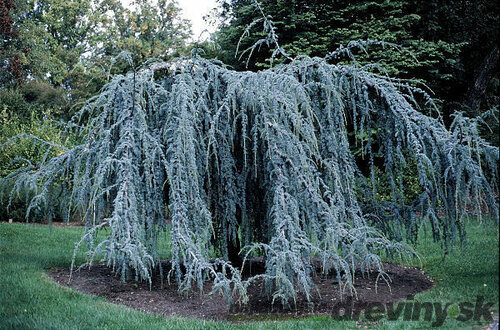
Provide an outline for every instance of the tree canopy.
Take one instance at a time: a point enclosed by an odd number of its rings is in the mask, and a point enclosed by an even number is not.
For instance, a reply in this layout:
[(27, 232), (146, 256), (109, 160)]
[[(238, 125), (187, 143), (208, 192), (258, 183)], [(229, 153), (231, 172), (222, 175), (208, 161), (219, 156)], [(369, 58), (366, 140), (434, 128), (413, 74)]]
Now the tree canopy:
[[(456, 237), (464, 238), (463, 220), (466, 210), (480, 214), (485, 208), (498, 220), (496, 177), (498, 150), (478, 137), (476, 123), (458, 114), (450, 132), (440, 121), (418, 112), (415, 95), (420, 94), (432, 104), (425, 92), (402, 81), (368, 72), (358, 65), (335, 65), (322, 58), (300, 56), (289, 63), (257, 72), (231, 70), (213, 61), (196, 56), (169, 63), (155, 62), (123, 75), (116, 76), (78, 113), (87, 123), (80, 128), (84, 141), (73, 148), (62, 148), (60, 155), (21, 169), (5, 178), (3, 182), (14, 180), (14, 193), (27, 191), (30, 202), (28, 213), (42, 210), (51, 216), (57, 208), (65, 209), (67, 216), (76, 211), (84, 215), (87, 230), (83, 239), (89, 246), (89, 262), (99, 255), (125, 279), (129, 277), (148, 280), (153, 267), (161, 267), (159, 241), (164, 231), (169, 231), (172, 266), (169, 277), (177, 281), (181, 291), (189, 291), (196, 284), (201, 291), (205, 280), (214, 281), (213, 292), (222, 291), (228, 300), (246, 301), (246, 287), (257, 278), (265, 278), (268, 294), (285, 305), (297, 296), (296, 287), (309, 298), (312, 288), (313, 257), (321, 260), (323, 271), (337, 274), (338, 280), (349, 285), (358, 266), (364, 271), (374, 270), (384, 275), (380, 255), (385, 252), (394, 254), (408, 252), (403, 243), (385, 238), (393, 232), (413, 237), (424, 220), (429, 222), (436, 239), (442, 239), (447, 250)], [(243, 255), (261, 253), (266, 256), (266, 272), (243, 280), (238, 252)], [(410, 202), (403, 197), (404, 170), (410, 163), (415, 164), (421, 190)], [(389, 201), (380, 201), (377, 195), (377, 165), (386, 173), (391, 192)], [(353, 144), (361, 145), (363, 157), (368, 160), (367, 174), (360, 168), (352, 151)], [(110, 226), (109, 237), (94, 245), (95, 233), (104, 226)], [(219, 258), (211, 259), (208, 251), (216, 251)], [(47, 142), (47, 150), (59, 147)], [(354, 139), (349, 133), (353, 130), (359, 133)]]

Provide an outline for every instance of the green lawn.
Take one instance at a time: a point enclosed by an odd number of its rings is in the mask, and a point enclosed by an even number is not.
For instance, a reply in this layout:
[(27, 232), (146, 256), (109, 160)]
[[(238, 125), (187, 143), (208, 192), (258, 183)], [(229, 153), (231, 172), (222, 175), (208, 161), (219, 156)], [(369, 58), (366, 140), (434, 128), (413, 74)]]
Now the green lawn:
[[(74, 244), (81, 236), (83, 229), (76, 227), (55, 227), (51, 229), (45, 226), (0, 223), (0, 329), (19, 328), (41, 328), (45, 329), (58, 328), (188, 328), (250, 328), (254, 329), (267, 328), (355, 328), (358, 324), (354, 321), (337, 321), (325, 316), (312, 317), (300, 320), (256, 322), (241, 325), (184, 318), (169, 318), (140, 312), (106, 302), (103, 298), (89, 296), (56, 284), (47, 277), (46, 272), (52, 267), (69, 267)], [(413, 302), (454, 303), (443, 325), (446, 328), (484, 327), (488, 322), (471, 320), (464, 322), (456, 320), (458, 304), (464, 302), (475, 303), (477, 296), (482, 296), (488, 302), (494, 302), (494, 306), (491, 310), (498, 316), (498, 288), (499, 284), (498, 245), (498, 226), (489, 224), (480, 226), (472, 222), (467, 226), (469, 243), (465, 249), (457, 248), (454, 253), (443, 260), (439, 245), (432, 242), (431, 238), (423, 237), (416, 248), (421, 257), (424, 271), (436, 281), (436, 287), (429, 291), (416, 296)], [(435, 320), (434, 316), (431, 322), (424, 321), (422, 315), (420, 321), (404, 321), (403, 315), (396, 321), (389, 321), (384, 318), (377, 322), (376, 326), (384, 328), (429, 328)], [(76, 261), (83, 262), (82, 253)]]

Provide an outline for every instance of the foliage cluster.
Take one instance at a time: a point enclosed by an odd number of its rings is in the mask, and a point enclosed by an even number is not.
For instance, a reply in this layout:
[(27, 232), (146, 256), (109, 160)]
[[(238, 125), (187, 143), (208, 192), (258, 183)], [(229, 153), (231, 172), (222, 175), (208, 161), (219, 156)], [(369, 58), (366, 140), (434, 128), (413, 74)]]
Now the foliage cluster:
[[(42, 115), (40, 109), (33, 109), (33, 105), (25, 101), (21, 94), (11, 93), (9, 95), (1, 94), (4, 106), (0, 113), (0, 178), (8, 175), (22, 167), (31, 164), (38, 164), (48, 157), (60, 154), (61, 150), (53, 150), (48, 153), (44, 145), (36, 140), (18, 137), (26, 135), (35, 136), (46, 141), (51, 141), (58, 144), (68, 146), (74, 145), (78, 139), (75, 135), (66, 133), (61, 129), (61, 125), (57, 123), (47, 115)], [(30, 191), (23, 191), (19, 194), (11, 196), (9, 192), (10, 186), (5, 186), (0, 191), (0, 218), (21, 221), (25, 220), (29, 202)], [(30, 118), (10, 113), (9, 106), (13, 104), (17, 110), (26, 109), (25, 116), (29, 114)], [(30, 222), (47, 221), (46, 217), (42, 214), (31, 214)], [(62, 215), (60, 211), (55, 213), (55, 219), (62, 220)]]

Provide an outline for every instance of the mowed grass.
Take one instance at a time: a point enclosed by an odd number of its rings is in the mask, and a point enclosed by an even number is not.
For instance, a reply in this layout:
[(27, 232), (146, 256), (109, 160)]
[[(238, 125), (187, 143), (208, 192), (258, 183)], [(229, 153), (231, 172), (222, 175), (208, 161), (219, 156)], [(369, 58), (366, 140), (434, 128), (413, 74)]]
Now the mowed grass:
[[(158, 315), (136, 311), (125, 307), (108, 303), (105, 299), (88, 295), (57, 285), (47, 276), (47, 272), (53, 267), (69, 267), (75, 242), (81, 237), (84, 228), (74, 227), (53, 227), (23, 224), (12, 224), (0, 223), (0, 329), (18, 328), (55, 329), (83, 328), (156, 329), (164, 328), (175, 329), (227, 328), (276, 329), (305, 328), (351, 328), (362, 327), (395, 328), (428, 328), (436, 324), (434, 314), (431, 322), (423, 320), (423, 312), (419, 321), (404, 320), (403, 312), (397, 321), (390, 321), (384, 318), (376, 322), (367, 322), (363, 315), (358, 321), (338, 321), (326, 316), (309, 317), (304, 319), (280, 320), (234, 324), (185, 318), (168, 318)], [(423, 270), (435, 280), (436, 286), (429, 291), (416, 295), (412, 302), (430, 302), (444, 305), (452, 302), (455, 307), (462, 302), (475, 303), (477, 295), (484, 297), (485, 301), (495, 303), (491, 310), (498, 316), (498, 288), (499, 284), (498, 245), (498, 226), (493, 224), (484, 224), (480, 227), (474, 220), (467, 224), (468, 244), (465, 248), (457, 247), (454, 252), (443, 260), (442, 251), (439, 244), (434, 243), (430, 237), (424, 235), (416, 248), (421, 257)], [(456, 320), (456, 311), (451, 306), (450, 315), (441, 326), (445, 328), (483, 328), (489, 323), (483, 318), (479, 321), (471, 319), (465, 322)], [(77, 256), (77, 265), (83, 262), (83, 252)], [(417, 260), (407, 263), (417, 265)]]

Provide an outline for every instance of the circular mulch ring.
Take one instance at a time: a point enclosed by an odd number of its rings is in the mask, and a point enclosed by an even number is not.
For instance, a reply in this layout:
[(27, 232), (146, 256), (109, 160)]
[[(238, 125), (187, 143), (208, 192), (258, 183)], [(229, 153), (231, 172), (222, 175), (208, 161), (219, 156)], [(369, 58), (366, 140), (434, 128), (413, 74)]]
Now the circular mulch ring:
[[(363, 278), (360, 274), (356, 279), (354, 286), (356, 290), (355, 295), (346, 290), (341, 297), (339, 286), (332, 277), (317, 276), (313, 277), (320, 295), (313, 289), (313, 311), (303, 296), (299, 295), (295, 306), (290, 310), (284, 310), (279, 302), (272, 305), (265, 294), (263, 281), (258, 281), (248, 288), (249, 303), (245, 306), (234, 306), (229, 308), (220, 295), (200, 295), (199, 291), (195, 290), (187, 296), (177, 294), (177, 284), (168, 285), (165, 279), (162, 289), (159, 275), (154, 276), (151, 291), (148, 283), (142, 282), (122, 282), (113, 274), (112, 270), (104, 265), (96, 265), (73, 272), (72, 279), (68, 284), (70, 270), (65, 268), (53, 270), (50, 275), (56, 282), (88, 294), (104, 297), (111, 302), (124, 305), (139, 310), (170, 316), (184, 316), (217, 320), (226, 320), (236, 322), (258, 320), (294, 318), (315, 315), (331, 315), (338, 312), (340, 308), (347, 308), (355, 313), (374, 303), (386, 304), (403, 300), (413, 296), (418, 293), (432, 288), (433, 284), (432, 280), (419, 269), (386, 263), (384, 269), (391, 279), (390, 287), (382, 280), (376, 281), (376, 273)], [(263, 260), (254, 260), (252, 268), (263, 269)], [(204, 292), (210, 292), (210, 284), (206, 283)], [(164, 268), (169, 266), (167, 262)]]

